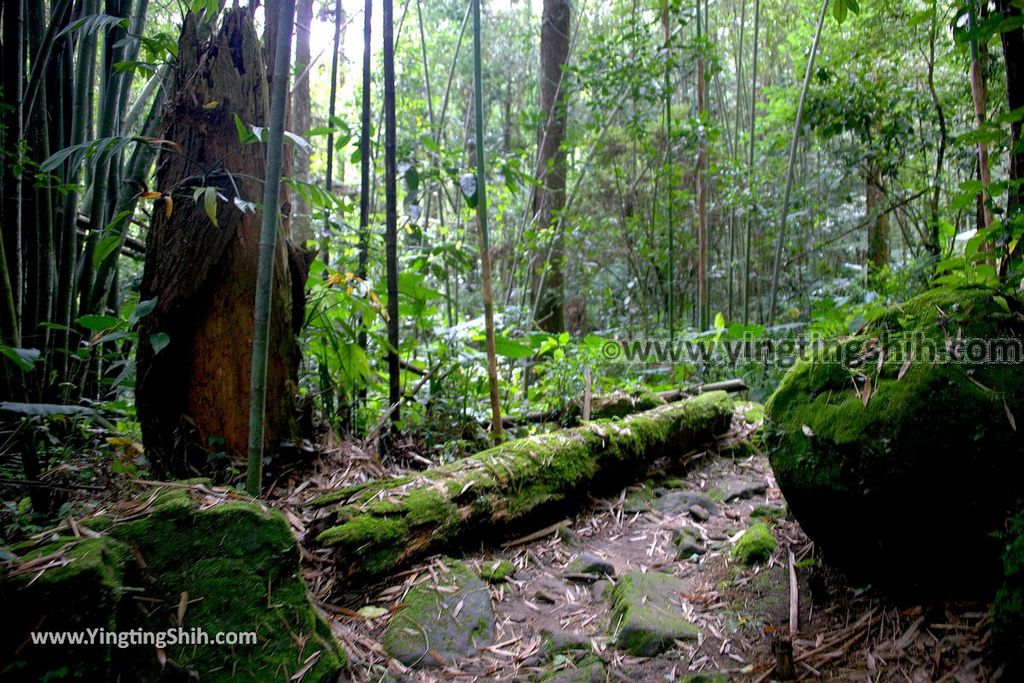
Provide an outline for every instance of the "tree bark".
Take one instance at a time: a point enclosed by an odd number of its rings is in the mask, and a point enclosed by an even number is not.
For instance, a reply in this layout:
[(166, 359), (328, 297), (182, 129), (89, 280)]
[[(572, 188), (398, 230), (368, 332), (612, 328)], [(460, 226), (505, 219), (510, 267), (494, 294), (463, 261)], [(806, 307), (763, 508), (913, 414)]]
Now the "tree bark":
[(532, 286), (535, 305), (534, 318), (540, 328), (549, 332), (561, 332), (564, 328), (564, 300), (562, 267), (563, 251), (560, 224), (560, 213), (565, 206), (566, 194), (566, 156), (563, 147), (567, 121), (567, 99), (563, 83), (563, 69), (568, 59), (570, 44), (571, 3), (567, 0), (544, 0), (541, 34), (540, 110), (545, 119), (538, 132), (538, 146), (536, 176), (540, 186), (535, 190), (533, 207), (536, 226), (541, 229), (553, 228), (550, 247), (534, 254), (532, 266)]
[[(296, 4), (295, 43), (295, 69), (299, 75), (294, 83), (291, 101), (292, 127), (295, 133), (304, 137), (311, 127), (310, 70), (311, 51), (310, 46), (310, 29), (313, 19), (313, 0), (298, 0)], [(294, 216), (292, 223), (292, 239), (301, 246), (314, 238), (309, 207), (301, 196), (296, 194)], [(295, 147), (293, 159), (295, 176), (301, 181), (309, 181), (310, 167), (310, 156), (308, 152)]]
[[(393, 425), (400, 422), (401, 390), (399, 356), (399, 309), (397, 237), (397, 191), (395, 69), (393, 18), (393, 0), (383, 0), (383, 33), (384, 47), (383, 52), (384, 90), (385, 164), (386, 231), (385, 238), (387, 309), (389, 403), (392, 408), (391, 417)], [(364, 187), (361, 191), (365, 192), (369, 189)]]
[[(1018, 27), (1001, 34), (1007, 86), (1008, 109), (1012, 111), (1021, 109), (1024, 105), (1024, 28)], [(1008, 214), (1024, 206), (1024, 143), (1022, 143), (1022, 121), (1016, 117), (1011, 124), (1011, 140), (1009, 162), (1009, 174), (1010, 186), (1008, 200)], [(1006, 17), (1020, 17), (1022, 11), (1020, 5), (1007, 0), (997, 0), (998, 11)]]
[[(233, 115), (249, 125), (268, 125), (268, 83), (252, 18), (246, 10), (230, 10), (210, 45), (199, 44), (195, 17), (189, 16), (183, 27), (175, 89), (164, 112), (162, 137), (179, 145), (181, 150), (165, 150), (158, 161), (156, 189), (166, 194), (156, 205), (148, 239), (140, 299), (157, 301), (154, 310), (141, 321), (137, 360), (136, 398), (145, 448), (157, 476), (182, 476), (213, 470), (210, 456), (219, 452), (242, 461), (246, 452), (250, 402), (249, 390), (260, 223), (256, 212), (239, 210), (233, 200), (260, 201), (266, 154), (261, 143), (240, 146)], [(279, 232), (274, 267), (273, 302), (270, 315), (270, 345), (275, 350), (268, 367), (265, 445), (270, 449), (290, 436), (299, 353), (295, 335), (301, 323), (306, 262)], [(216, 187), (227, 201), (216, 201), (217, 226), (207, 216), (201, 201), (193, 202), (193, 187)], [(159, 351), (160, 334), (167, 334), (170, 342)]]
[(878, 164), (874, 159), (869, 159), (865, 173), (866, 221), (868, 225), (868, 267), (870, 274), (879, 272), (889, 265), (889, 216), (886, 208), (887, 202), (886, 193)]
[(661, 407), (617, 421), (595, 421), (583, 426), (511, 441), (468, 458), (406, 477), (366, 482), (322, 496), (312, 504), (328, 511), (312, 529), (318, 546), (332, 550), (336, 561), (347, 574), (364, 578), (383, 573), (423, 555), (478, 539), (494, 540), (533, 525), (542, 524), (553, 515), (591, 493), (618, 490), (657, 458), (675, 456), (711, 440), (728, 429), (734, 405), (724, 392), (711, 392), (687, 401)]

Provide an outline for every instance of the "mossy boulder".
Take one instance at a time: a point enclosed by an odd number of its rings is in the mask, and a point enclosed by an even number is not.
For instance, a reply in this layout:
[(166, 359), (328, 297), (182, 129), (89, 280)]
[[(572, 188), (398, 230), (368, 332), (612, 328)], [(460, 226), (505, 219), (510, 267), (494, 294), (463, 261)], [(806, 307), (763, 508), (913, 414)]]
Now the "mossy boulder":
[(748, 565), (752, 565), (768, 561), (776, 548), (776, 542), (769, 528), (764, 523), (755, 522), (741, 535), (732, 550), (732, 556), (741, 563)]
[(0, 680), (26, 680), (108, 681), (116, 679), (124, 653), (118, 649), (88, 645), (35, 645), (31, 643), (31, 632), (84, 632), (91, 628), (114, 632), (131, 599), (125, 589), (129, 559), (129, 547), (110, 538), (78, 539), (68, 536), (23, 555), (13, 572), (0, 578), (0, 608), (8, 635), (0, 641)]
[(654, 656), (672, 647), (675, 640), (689, 640), (698, 638), (699, 629), (688, 621), (683, 615), (680, 599), (687, 591), (683, 581), (669, 574), (654, 571), (646, 573), (633, 572), (623, 576), (611, 592), (612, 612), (610, 631), (618, 647), (636, 656)]
[[(152, 633), (204, 631), (211, 639), (219, 633), (256, 633), (256, 644), (208, 645), (177, 644), (165, 639), (166, 665), (159, 664), (154, 644), (123, 648), (92, 646), (79, 656), (52, 647), (30, 646), (20, 652), (16, 663), (29, 678), (57, 680), (164, 680), (167, 676), (215, 681), (287, 679), (308, 665), (303, 681), (335, 681), (346, 657), (309, 601), (299, 569), (297, 545), (283, 516), (248, 502), (233, 501), (200, 510), (190, 488), (178, 488), (159, 494), (144, 517), (110, 524), (107, 536), (94, 539), (59, 541), (22, 559), (22, 564), (72, 543), (63, 554), (71, 561), (65, 566), (46, 570), (30, 585), (19, 575), (3, 582), (0, 608), (6, 613), (21, 614), (21, 640), (29, 630), (80, 630), (95, 628), (124, 633), (135, 629)], [(74, 666), (64, 666), (67, 655)]]
[[(777, 480), (793, 514), (831, 562), (847, 571), (852, 579), (882, 585), (898, 592), (950, 594), (990, 591), (1000, 574), (1000, 545), (993, 535), (1021, 497), (1020, 481), (1024, 470), (1024, 441), (1014, 428), (1015, 416), (1024, 416), (1024, 375), (1020, 361), (999, 363), (976, 360), (986, 344), (1018, 349), (1024, 329), (1021, 303), (985, 288), (950, 289), (936, 289), (886, 311), (855, 337), (830, 345), (794, 365), (766, 406), (765, 443)], [(960, 359), (945, 358), (946, 348), (953, 347)]]
[(383, 639), (384, 648), (391, 656), (410, 667), (441, 667), (457, 659), (475, 656), (478, 648), (491, 644), (494, 637), (494, 614), (488, 587), (461, 561), (449, 559), (444, 562), (444, 570), (437, 573), (436, 582), (422, 583), (411, 588), (403, 602), (403, 607), (396, 612), (389, 625)]

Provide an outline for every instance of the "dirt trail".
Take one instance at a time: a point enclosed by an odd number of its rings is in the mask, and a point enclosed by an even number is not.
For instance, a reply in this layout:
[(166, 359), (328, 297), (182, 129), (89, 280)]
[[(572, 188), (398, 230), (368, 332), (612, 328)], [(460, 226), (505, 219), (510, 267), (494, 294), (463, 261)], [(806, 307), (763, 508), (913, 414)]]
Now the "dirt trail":
[[(380, 643), (389, 620), (414, 584), (435, 581), (443, 568), (440, 558), (430, 558), (385, 582), (353, 594), (328, 596), (338, 584), (321, 565), (311, 565), (308, 575), (338, 637), (354, 657), (349, 674), (356, 681), (522, 680), (599, 681), (770, 680), (790, 638), (790, 561), (797, 579), (798, 630), (791, 642), (798, 679), (879, 681), (992, 680), (993, 674), (987, 662), (988, 618), (985, 604), (891, 605), (870, 591), (846, 586), (815, 559), (813, 546), (787, 512), (766, 457), (756, 452), (737, 458), (712, 452), (691, 455), (688, 471), (676, 474), (657, 471), (647, 482), (625, 487), (616, 498), (593, 500), (588, 508), (535, 539), (461, 556), (477, 572), (507, 560), (516, 569), (508, 580), (489, 585), (495, 618), (494, 640), (469, 657), (432, 661), (429, 668), (410, 669), (387, 657)], [(677, 640), (669, 650), (653, 657), (634, 657), (620, 649), (610, 628), (612, 617), (608, 588), (628, 572), (664, 572), (681, 579), (685, 588), (668, 599), (681, 615), (701, 630), (696, 640)], [(754, 521), (768, 524), (778, 545), (767, 561), (747, 567), (731, 555), (737, 538)], [(614, 576), (591, 576), (569, 567), (579, 557), (610, 563)], [(363, 606), (381, 607), (387, 614), (368, 619), (356, 612)], [(568, 648), (561, 654), (548, 654), (552, 642)], [(680, 552), (677, 542), (690, 544)]]

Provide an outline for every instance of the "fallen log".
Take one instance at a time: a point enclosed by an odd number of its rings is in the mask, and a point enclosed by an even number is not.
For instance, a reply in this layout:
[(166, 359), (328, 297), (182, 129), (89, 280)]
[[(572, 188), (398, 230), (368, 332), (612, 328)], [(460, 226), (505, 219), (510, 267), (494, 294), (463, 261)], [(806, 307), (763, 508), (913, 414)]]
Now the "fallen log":
[[(688, 387), (658, 392), (644, 391), (633, 395), (619, 390), (609, 394), (594, 396), (592, 400), (592, 419), (619, 417), (653, 408), (659, 405), (714, 391), (724, 391), (731, 393), (745, 392), (748, 388), (743, 379), (730, 379), (717, 382), (693, 385)], [(516, 416), (506, 416), (501, 419), (504, 429), (512, 429), (529, 424), (537, 424), (564, 421), (564, 426), (575, 426), (583, 419), (580, 405), (574, 403), (566, 410), (557, 408), (545, 411), (532, 412)], [(477, 421), (483, 426), (489, 425), (489, 418)]]
[(310, 527), (314, 545), (331, 550), (340, 569), (350, 576), (365, 578), (392, 570), (407, 561), (476, 539), (495, 541), (531, 524), (541, 524), (587, 494), (616, 489), (641, 473), (656, 458), (680, 454), (709, 441), (729, 428), (734, 404), (725, 391), (717, 391), (619, 419), (596, 420), (580, 426), (510, 441), (461, 460), (403, 477), (362, 483), (320, 496), (310, 504), (327, 512)]

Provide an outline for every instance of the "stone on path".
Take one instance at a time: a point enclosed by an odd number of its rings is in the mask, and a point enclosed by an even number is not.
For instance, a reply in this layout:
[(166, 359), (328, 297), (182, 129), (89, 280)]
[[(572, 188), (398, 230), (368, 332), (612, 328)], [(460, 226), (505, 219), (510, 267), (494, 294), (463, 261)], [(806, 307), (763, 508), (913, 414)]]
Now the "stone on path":
[(384, 647), (391, 656), (408, 666), (417, 668), (443, 666), (456, 659), (478, 655), (477, 648), (491, 644), (494, 637), (494, 616), (489, 589), (462, 561), (447, 559), (444, 571), (438, 572), (437, 583), (429, 582), (412, 587), (404, 601), (404, 607), (395, 614), (384, 636)]
[(699, 629), (683, 617), (679, 596), (687, 592), (685, 584), (681, 579), (659, 572), (640, 573), (632, 572), (623, 576), (612, 591), (612, 615), (609, 632), (616, 640), (618, 647), (638, 656), (654, 656), (672, 647), (675, 640), (696, 639), (699, 633)]
[(615, 577), (615, 568), (610, 562), (590, 552), (583, 552), (571, 561), (565, 570), (569, 574), (587, 574), (592, 575), (596, 578), (603, 576)]

